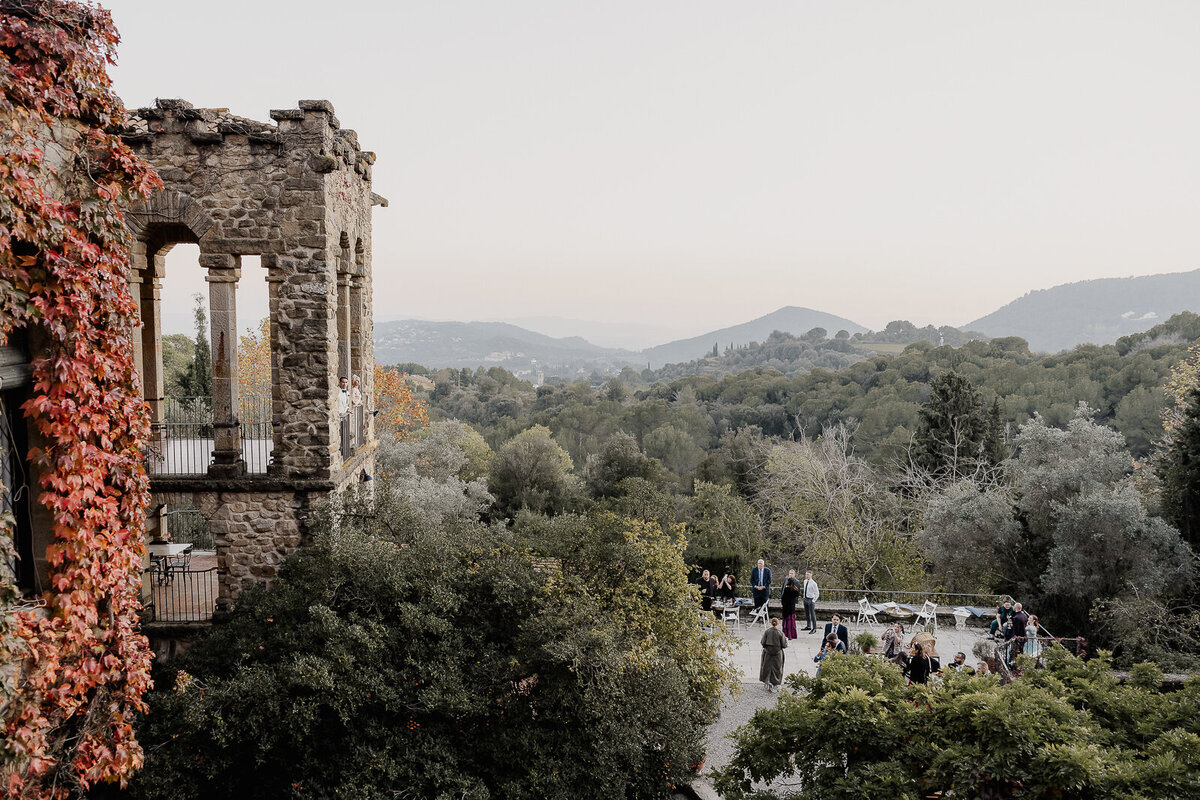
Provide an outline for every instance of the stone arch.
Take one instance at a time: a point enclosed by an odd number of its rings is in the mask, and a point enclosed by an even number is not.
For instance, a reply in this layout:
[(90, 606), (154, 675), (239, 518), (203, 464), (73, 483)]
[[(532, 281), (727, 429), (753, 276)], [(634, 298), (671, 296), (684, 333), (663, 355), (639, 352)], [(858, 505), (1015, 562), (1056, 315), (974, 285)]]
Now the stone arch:
[(173, 190), (164, 190), (155, 193), (145, 200), (130, 207), (125, 216), (126, 225), (136, 238), (144, 240), (149, 229), (156, 225), (173, 227), (184, 226), (198, 242), (216, 223), (201, 204), (186, 194)]

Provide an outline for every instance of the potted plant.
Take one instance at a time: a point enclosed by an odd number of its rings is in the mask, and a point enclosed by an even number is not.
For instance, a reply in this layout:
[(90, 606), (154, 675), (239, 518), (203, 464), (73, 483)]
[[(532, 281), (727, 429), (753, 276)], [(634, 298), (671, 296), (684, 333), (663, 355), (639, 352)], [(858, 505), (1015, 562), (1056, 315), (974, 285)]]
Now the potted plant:
[(858, 647), (860, 652), (864, 654), (870, 654), (874, 648), (878, 646), (879, 640), (877, 636), (870, 631), (862, 631), (853, 640)]

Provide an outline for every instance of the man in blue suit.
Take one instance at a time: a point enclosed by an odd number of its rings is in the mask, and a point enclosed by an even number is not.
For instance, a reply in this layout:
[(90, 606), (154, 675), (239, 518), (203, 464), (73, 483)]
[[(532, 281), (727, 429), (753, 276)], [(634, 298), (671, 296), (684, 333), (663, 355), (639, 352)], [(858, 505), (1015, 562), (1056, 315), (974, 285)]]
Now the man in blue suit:
[(759, 559), (755, 568), (751, 569), (750, 582), (754, 605), (757, 608), (767, 603), (770, 593), (772, 574), (770, 569), (766, 568), (764, 559)]

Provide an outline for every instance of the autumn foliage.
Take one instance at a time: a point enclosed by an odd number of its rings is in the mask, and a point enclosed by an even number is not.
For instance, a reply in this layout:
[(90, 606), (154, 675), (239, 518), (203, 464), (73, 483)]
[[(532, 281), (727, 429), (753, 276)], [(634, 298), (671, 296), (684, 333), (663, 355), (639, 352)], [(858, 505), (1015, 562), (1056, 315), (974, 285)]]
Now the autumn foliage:
[[(130, 724), (150, 683), (148, 642), (137, 630), (145, 510), (149, 487), (141, 452), (149, 431), (132, 356), (131, 332), (138, 314), (128, 286), (128, 242), (118, 202), (142, 197), (160, 185), (157, 177), (109, 128), (121, 122), (124, 111), (106, 76), (118, 38), (107, 11), (65, 0), (12, 0), (0, 6), (0, 314), (0, 333), (26, 328), (36, 343), (31, 397), (23, 407), (36, 443), (29, 456), (41, 478), (38, 500), (52, 518), (54, 542), (46, 552), (50, 572), (42, 609), (23, 606), (8, 614), (0, 654), (15, 678), (1, 703), (4, 743), (0, 758), (5, 796), (27, 798), (59, 797), (97, 782), (124, 779), (143, 762)], [(13, 586), (2, 585), (6, 607), (14, 599)]]
[(249, 328), (239, 337), (238, 354), (238, 391), (240, 396), (270, 399), (272, 395), (271, 388), (272, 376), (270, 342), (270, 320), (265, 316), (260, 322), (257, 330)]
[(428, 407), (424, 402), (416, 397), (405, 373), (376, 363), (374, 371), (374, 392), (376, 408), (379, 412), (378, 420), (381, 427), (380, 434), (390, 433), (400, 441), (413, 432), (429, 425)]

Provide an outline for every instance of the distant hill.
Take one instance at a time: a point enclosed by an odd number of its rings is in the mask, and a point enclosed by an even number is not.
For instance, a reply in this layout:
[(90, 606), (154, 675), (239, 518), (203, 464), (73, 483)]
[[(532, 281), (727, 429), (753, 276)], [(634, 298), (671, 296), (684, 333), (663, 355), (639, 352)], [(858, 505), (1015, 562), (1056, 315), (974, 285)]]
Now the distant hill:
[(1032, 292), (965, 326), (993, 337), (1018, 336), (1027, 340), (1032, 351), (1057, 352), (1083, 343), (1106, 344), (1115, 342), (1118, 338), (1150, 329), (1179, 312), (1200, 310), (1200, 269), (1188, 272), (1163, 274), (1139, 277), (1099, 279), (1066, 284)]
[(548, 376), (573, 377), (579, 374), (589, 374), (594, 369), (618, 369), (626, 363), (640, 364), (640, 356), (633, 352), (596, 346), (579, 337), (554, 338), (506, 323), (484, 322), (433, 322), (416, 319), (375, 323), (375, 360), (382, 364), (417, 363), (431, 368), (452, 367), (500, 366), (522, 377), (533, 377), (539, 368)]
[(738, 347), (754, 342), (765, 342), (773, 332), (778, 331), (800, 336), (817, 327), (825, 328), (828, 336), (832, 338), (839, 331), (844, 330), (851, 334), (868, 332), (866, 328), (842, 317), (806, 308), (789, 306), (748, 322), (650, 348), (642, 352), (641, 360), (653, 369), (667, 364), (687, 362), (704, 357), (712, 352), (714, 345), (718, 346), (718, 353), (731, 346)]

